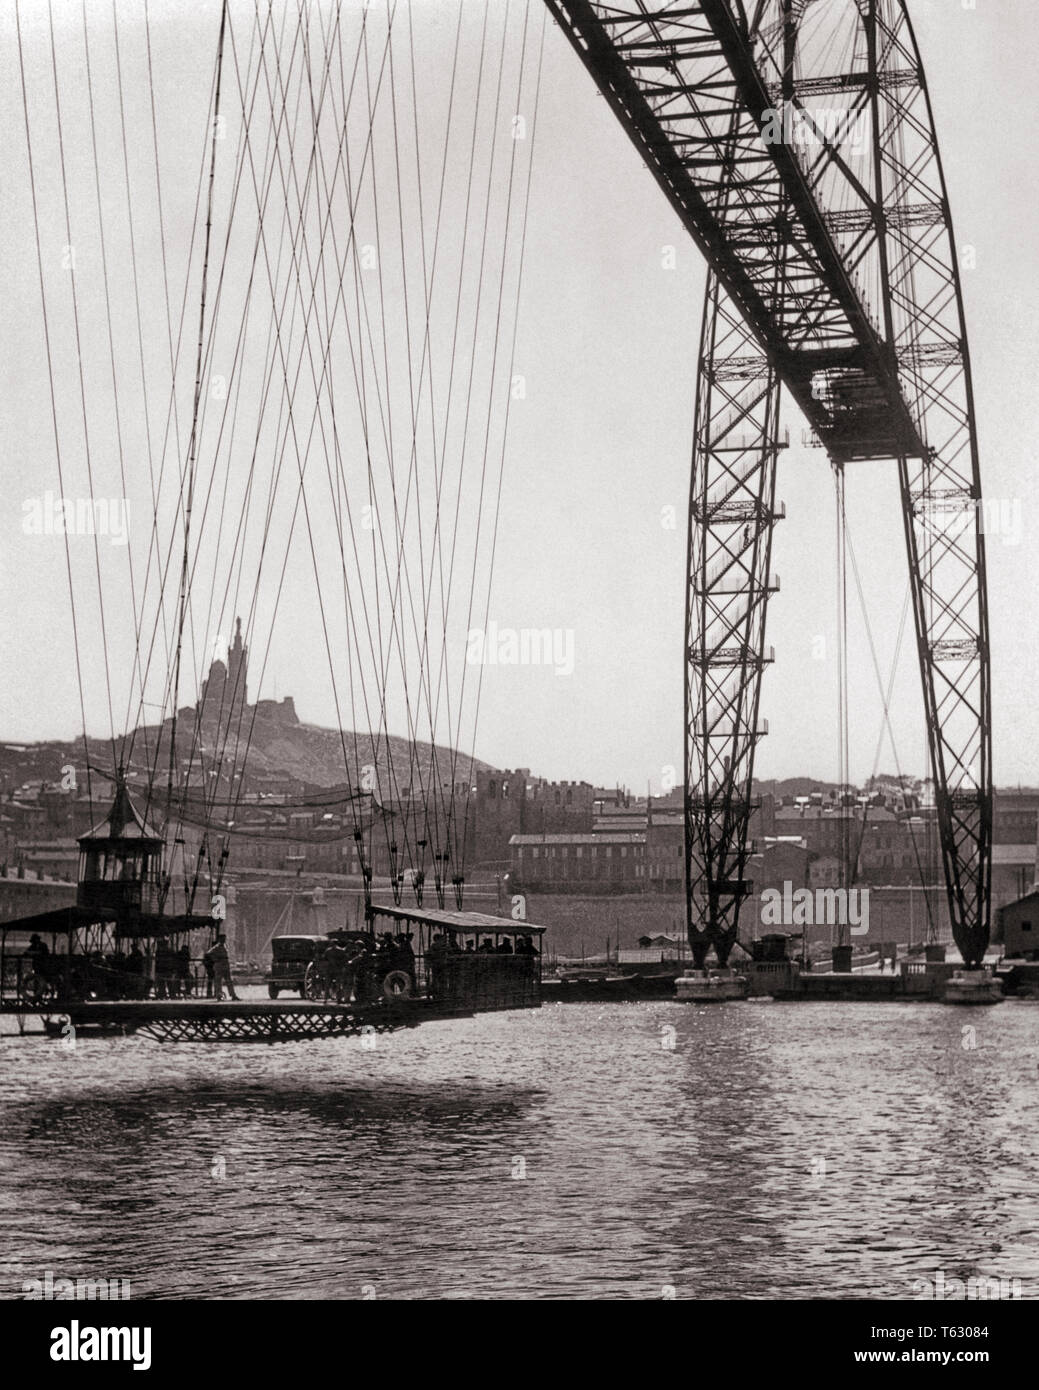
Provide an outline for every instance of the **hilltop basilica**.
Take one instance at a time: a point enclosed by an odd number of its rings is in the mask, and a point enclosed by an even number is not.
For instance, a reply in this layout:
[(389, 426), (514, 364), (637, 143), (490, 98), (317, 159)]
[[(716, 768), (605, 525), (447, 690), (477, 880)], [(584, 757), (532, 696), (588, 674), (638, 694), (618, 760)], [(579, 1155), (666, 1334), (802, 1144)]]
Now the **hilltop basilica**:
[(218, 658), (212, 662), (209, 673), (202, 685), (198, 703), (198, 711), (202, 722), (217, 722), (232, 729), (236, 727), (247, 707), (247, 671), (248, 649), (243, 643), (240, 616), (236, 621), (234, 641), (228, 649), (226, 663)]

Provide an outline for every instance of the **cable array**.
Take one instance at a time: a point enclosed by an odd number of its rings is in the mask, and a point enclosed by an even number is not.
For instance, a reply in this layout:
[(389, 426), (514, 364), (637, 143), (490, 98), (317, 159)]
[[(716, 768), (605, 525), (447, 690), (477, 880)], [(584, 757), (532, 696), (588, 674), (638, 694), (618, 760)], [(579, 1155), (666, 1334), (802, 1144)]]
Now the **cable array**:
[[(66, 536), (66, 564), (88, 776), (129, 769), (145, 812), (175, 848), (167, 891), (190, 908), (201, 884), (218, 890), (247, 804), (250, 762), (268, 681), (288, 666), (309, 676), (309, 698), (332, 712), (341, 759), (332, 776), (369, 889), (375, 862), (388, 863), (391, 892), (462, 903), (481, 679), (466, 669), (469, 624), (488, 611), (501, 511), (545, 26), (532, 21), (530, 0), (490, 6), (458, 0), (449, 36), (431, 13), (396, 0), (360, 5), (293, 0), (214, 4), (201, 27), (212, 54), (194, 121), (171, 108), (162, 65), (172, 37), (155, 16), (114, 1), (104, 14), (83, 2), (75, 20), (50, 10), (46, 42), (17, 33), (58, 486), (97, 499), (116, 482), (135, 519), (123, 554), (93, 539), (92, 593), (84, 583), (82, 550)], [(41, 232), (57, 209), (80, 262), (64, 284), (45, 254)], [(109, 731), (106, 756), (86, 734), (97, 671), (103, 672)], [(236, 618), (250, 663), (226, 655)], [(37, 177), (42, 165), (60, 170), (60, 184)]]

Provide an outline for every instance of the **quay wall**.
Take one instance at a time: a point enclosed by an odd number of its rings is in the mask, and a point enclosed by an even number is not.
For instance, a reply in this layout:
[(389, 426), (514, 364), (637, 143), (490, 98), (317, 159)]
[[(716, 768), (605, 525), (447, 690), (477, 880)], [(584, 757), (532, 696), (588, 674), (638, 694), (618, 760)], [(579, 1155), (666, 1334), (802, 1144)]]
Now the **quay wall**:
[[(294, 873), (261, 875), (251, 874), (231, 879), (227, 893), (227, 933), (233, 959), (243, 962), (254, 961), (267, 966), (272, 935), (321, 935), (333, 929), (364, 929), (364, 893), (359, 882), (325, 876), (301, 882)], [(507, 899), (499, 896), (495, 883), (467, 885), (463, 906), (467, 909), (495, 915), (507, 915)], [(376, 881), (372, 895), (376, 902), (392, 902), (392, 892)], [(436, 895), (431, 889), (423, 898), (427, 906), (436, 906)], [(414, 897), (409, 892), (404, 898), (405, 905), (414, 906)], [(447, 893), (445, 907), (454, 907), (453, 894)]]
[(556, 895), (525, 893), (527, 919), (548, 928), (545, 938), (545, 955), (573, 958), (605, 956), (608, 936), (611, 956), (618, 948), (635, 948), (640, 936), (665, 935), (680, 939), (685, 933), (685, 904), (683, 896), (675, 894), (642, 894), (587, 896), (579, 894)]
[[(228, 883), (227, 930), (235, 959), (266, 962), (273, 933), (321, 934), (336, 927), (358, 927), (363, 919), (363, 895), (359, 883), (327, 877), (300, 881), (294, 873), (234, 876)], [(525, 893), (526, 919), (549, 928), (545, 941), (548, 956), (604, 956), (608, 937), (611, 951), (636, 949), (639, 937), (661, 935), (683, 940), (685, 929), (684, 895), (676, 893), (653, 893), (596, 895)], [(866, 947), (889, 941), (906, 944), (923, 940), (927, 926), (922, 889), (870, 888), (868, 933), (851, 938), (853, 944)], [(0, 922), (73, 904), (76, 885), (59, 881), (0, 876)], [(508, 917), (511, 899), (492, 882), (468, 885), (465, 907)], [(748, 941), (770, 930), (794, 931), (800, 928), (761, 926), (761, 896), (749, 897), (741, 913), (741, 936)], [(952, 940), (943, 889), (927, 890), (941, 942)], [(824, 924), (808, 928), (810, 943), (829, 944), (832, 928)], [(392, 895), (377, 883), (374, 897), (386, 902)]]
[[(547, 927), (546, 954), (573, 957), (605, 955), (607, 936), (611, 952), (635, 949), (640, 937), (665, 935), (682, 941), (685, 934), (685, 896), (659, 893), (589, 896), (578, 894), (559, 895), (526, 893), (526, 913), (528, 920)], [(869, 889), (868, 931), (846, 939), (862, 950), (892, 941), (905, 946), (926, 940), (927, 920), (923, 889), (895, 887)], [(762, 925), (761, 895), (753, 895), (746, 900), (740, 915), (740, 937), (748, 942), (772, 931), (792, 933), (802, 931), (802, 927)], [(950, 943), (952, 938), (944, 889), (927, 889), (939, 942)], [(810, 945), (829, 945), (836, 929), (825, 923), (806, 927)]]

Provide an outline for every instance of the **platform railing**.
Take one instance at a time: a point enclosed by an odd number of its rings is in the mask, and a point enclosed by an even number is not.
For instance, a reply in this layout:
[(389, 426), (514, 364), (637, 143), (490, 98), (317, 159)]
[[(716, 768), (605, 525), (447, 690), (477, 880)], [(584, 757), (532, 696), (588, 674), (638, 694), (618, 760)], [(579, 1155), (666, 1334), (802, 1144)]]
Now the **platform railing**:
[[(192, 961), (189, 975), (155, 975), (154, 962), (147, 959), (144, 971), (127, 970), (125, 961), (97, 960), (87, 956), (55, 952), (43, 958), (7, 955), (0, 978), (0, 1000), (8, 1009), (21, 1007), (39, 1010), (71, 1003), (202, 1000), (212, 996), (211, 982), (199, 961)], [(539, 955), (452, 951), (434, 957), (420, 953), (409, 971), (412, 987), (398, 998), (383, 991), (385, 962), (378, 962), (363, 982), (352, 977), (343, 999), (339, 989), (329, 993), (329, 999), (339, 996), (341, 1002), (374, 1005), (424, 999), (445, 1009), (472, 1012), (534, 1007), (541, 1003), (541, 959)]]
[(429, 999), (452, 1008), (469, 1009), (474, 1011), (532, 1007), (540, 1003), (540, 957), (522, 954), (473, 953), (458, 952), (448, 954), (429, 962)]
[(24, 954), (5, 956), (0, 980), (0, 1001), (9, 1006), (20, 1004), (31, 1007), (51, 1002), (58, 1004), (62, 1001), (168, 999), (205, 997), (205, 977), (200, 962), (192, 961), (188, 975), (156, 977), (153, 969), (146, 968), (143, 973), (125, 969), (125, 963), (116, 966), (110, 959), (99, 961), (77, 953), (54, 952), (42, 957), (31, 957)]

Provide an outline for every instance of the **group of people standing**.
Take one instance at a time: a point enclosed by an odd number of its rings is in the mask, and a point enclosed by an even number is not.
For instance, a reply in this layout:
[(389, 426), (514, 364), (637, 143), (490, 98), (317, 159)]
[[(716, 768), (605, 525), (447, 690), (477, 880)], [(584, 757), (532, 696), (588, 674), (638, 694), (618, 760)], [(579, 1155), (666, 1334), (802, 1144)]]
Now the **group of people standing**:
[[(531, 935), (518, 936), (514, 947), (508, 937), (503, 937), (496, 946), (491, 938), (486, 936), (476, 950), (476, 954), (496, 954), (537, 956), (539, 954), (535, 946)], [(473, 947), (470, 943), (465, 949), (472, 951)]]
[[(164, 940), (157, 945), (155, 956), (155, 997), (160, 999), (186, 996), (194, 992), (194, 984), (189, 946), (185, 945), (178, 950)], [(221, 1000), (225, 985), (230, 999), (237, 1000), (230, 965), (230, 960), (225, 934), (219, 934), (214, 943), (202, 956), (202, 963), (205, 974), (205, 997)]]
[[(68, 955), (53, 954), (38, 934), (34, 933), (26, 953), (36, 974), (60, 987), (67, 978), (73, 996), (85, 998), (128, 1000), (148, 998), (151, 988), (147, 958), (136, 940), (128, 950), (119, 949), (106, 953), (99, 950)], [(191, 992), (191, 968), (190, 949), (185, 945), (179, 950), (161, 944), (155, 957), (156, 967), (155, 983), (158, 997), (177, 997)], [(159, 993), (160, 957), (164, 949), (167, 953), (162, 959), (162, 993)]]
[(161, 939), (156, 947), (154, 958), (154, 985), (155, 997), (160, 999), (188, 997), (195, 991), (190, 948), (186, 943), (178, 948), (166, 939)]
[[(478, 945), (470, 938), (463, 947), (454, 932), (448, 929), (431, 938), (428, 955), (430, 993), (434, 997), (464, 995), (474, 989), (482, 991), (485, 985), (506, 994), (525, 991), (532, 987), (537, 976), (535, 963), (539, 953), (531, 934), (516, 935), (514, 940), (503, 934), (496, 945), (492, 935), (483, 936)], [(504, 968), (476, 963), (490, 956), (519, 958), (514, 965)]]
[[(54, 954), (38, 934), (34, 933), (25, 954), (35, 975), (55, 984), (63, 983), (67, 969), (70, 988), (76, 997), (125, 1000), (146, 999), (153, 994), (156, 999), (188, 998), (196, 993), (196, 982), (190, 946), (186, 943), (178, 947), (168, 938), (158, 939), (152, 960), (154, 971), (150, 972), (149, 959), (135, 940), (128, 951), (121, 949), (106, 953), (99, 950), (70, 956)], [(236, 999), (225, 936), (221, 935), (202, 958), (206, 979), (206, 998), (222, 999), (225, 985), (230, 998)]]
[(463, 947), (459, 945), (453, 932), (448, 932), (433, 937), (430, 944), (430, 956), (435, 958), (453, 954), (485, 954), (538, 956), (539, 952), (534, 944), (532, 935), (528, 934), (517, 936), (514, 946), (508, 937), (502, 937), (496, 946), (492, 937), (486, 935), (477, 947), (472, 939)]
[(339, 1002), (368, 1003), (377, 998), (383, 982), (391, 972), (400, 971), (408, 976), (410, 991), (415, 987), (415, 957), (412, 934), (397, 934), (384, 933), (377, 942), (355, 941), (344, 942), (333, 937), (321, 956), (326, 996), (335, 995)]
[(226, 935), (220, 933), (213, 944), (204, 954), (202, 960), (206, 975), (206, 998), (223, 999), (223, 989), (226, 984), (230, 1000), (237, 1000), (238, 996), (235, 991), (230, 964), (230, 958), (227, 946)]

